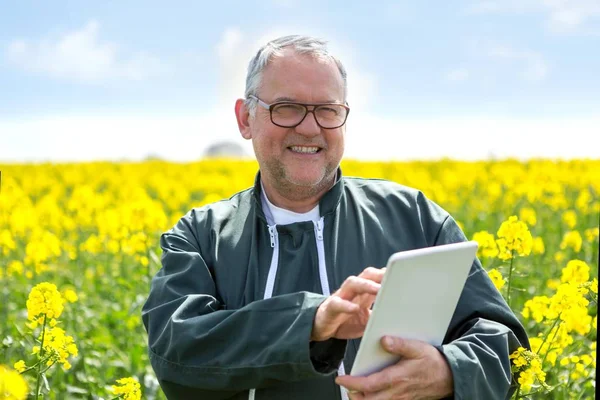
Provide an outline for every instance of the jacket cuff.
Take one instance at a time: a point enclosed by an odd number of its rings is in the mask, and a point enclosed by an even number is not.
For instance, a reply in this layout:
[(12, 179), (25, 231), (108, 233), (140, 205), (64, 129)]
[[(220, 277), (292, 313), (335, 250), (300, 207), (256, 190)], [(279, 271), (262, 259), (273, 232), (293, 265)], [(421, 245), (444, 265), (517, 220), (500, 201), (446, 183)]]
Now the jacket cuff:
[(310, 342), (310, 359), (314, 368), (318, 373), (325, 374), (330, 374), (337, 371), (344, 357), (348, 341), (346, 340), (332, 338), (325, 341), (320, 341), (318, 342), (314, 341)]
[(435, 348), (440, 352), (447, 362), (450, 368), (453, 378), (453, 394), (450, 396), (444, 398), (443, 400), (454, 399), (459, 399), (463, 397), (457, 396), (457, 385), (461, 382), (457, 382), (457, 378), (459, 377), (458, 368), (456, 365), (456, 360), (452, 359), (451, 361), (452, 356), (444, 351), (444, 346), (440, 345), (436, 345)]

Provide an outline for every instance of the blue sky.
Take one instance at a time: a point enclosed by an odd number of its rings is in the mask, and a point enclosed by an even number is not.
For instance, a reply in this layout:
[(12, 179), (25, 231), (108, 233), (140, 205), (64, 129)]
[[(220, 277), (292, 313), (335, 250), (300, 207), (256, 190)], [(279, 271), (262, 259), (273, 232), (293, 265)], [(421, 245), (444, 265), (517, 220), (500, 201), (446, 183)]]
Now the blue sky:
[(347, 156), (354, 158), (483, 158), (489, 156), (600, 157), (586, 142), (600, 129), (600, 0), (394, 1), (380, 2), (268, 0), (257, 2), (226, 1), (216, 2), (188, 1), (161, 2), (153, 1), (100, 2), (82, 1), (2, 1), (0, 20), (0, 161), (68, 160), (138, 158), (151, 154), (182, 161), (198, 158), (206, 146), (217, 140), (234, 140), (251, 152), (251, 145), (239, 137), (232, 109), (236, 98), (243, 95), (246, 67), (251, 56), (267, 39), (290, 33), (308, 34), (326, 38), (348, 68), (351, 116), (348, 122)]

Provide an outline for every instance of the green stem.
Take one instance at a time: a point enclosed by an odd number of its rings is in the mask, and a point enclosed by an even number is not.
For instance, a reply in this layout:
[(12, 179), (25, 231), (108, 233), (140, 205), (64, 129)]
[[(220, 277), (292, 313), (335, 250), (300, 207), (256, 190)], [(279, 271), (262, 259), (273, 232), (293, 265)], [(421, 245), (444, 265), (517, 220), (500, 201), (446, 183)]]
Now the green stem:
[(538, 391), (525, 394), (515, 398), (515, 399), (526, 398), (526, 397), (535, 395), (540, 393), (544, 393), (546, 391), (544, 390), (538, 390)]
[(514, 250), (512, 250), (511, 253), (511, 260), (509, 269), (509, 273), (507, 289), (507, 303), (510, 309), (510, 294), (511, 288), (512, 274), (513, 268), (514, 254)]
[(40, 358), (40, 359), (38, 362), (22, 371), (20, 374), (24, 374), (31, 370), (36, 369), (42, 364), (46, 362), (50, 357), (49, 357), (45, 359)]
[(515, 397), (513, 398), (518, 399), (520, 398), (519, 394), (520, 394), (521, 387), (520, 384), (517, 388), (517, 389), (515, 393)]
[[(44, 347), (45, 332), (47, 320), (46, 314), (44, 314), (44, 320), (42, 328), (42, 335), (40, 347), (40, 358), (43, 358), (44, 352)], [(39, 363), (38, 366), (37, 371), (38, 369), (36, 384), (36, 391), (35, 389), (36, 396), (36, 400), (39, 398), (40, 394), (41, 386), (40, 388), (41, 380), (41, 374), (42, 376), (41, 367), (41, 363)]]
[[(540, 347), (539, 351), (541, 351), (549, 336), (549, 335), (560, 320), (560, 315), (559, 315), (554, 322), (552, 326), (548, 332), (547, 333), (545, 338)], [(543, 366), (544, 363), (550, 350), (550, 345), (544, 356), (542, 360), (541, 365)], [(557, 334), (558, 330), (558, 328), (554, 333), (554, 334), (551, 341), (553, 341)]]
[(42, 374), (48, 371), (55, 363), (56, 362), (52, 362), (51, 364), (44, 369), (44, 371), (42, 371)]

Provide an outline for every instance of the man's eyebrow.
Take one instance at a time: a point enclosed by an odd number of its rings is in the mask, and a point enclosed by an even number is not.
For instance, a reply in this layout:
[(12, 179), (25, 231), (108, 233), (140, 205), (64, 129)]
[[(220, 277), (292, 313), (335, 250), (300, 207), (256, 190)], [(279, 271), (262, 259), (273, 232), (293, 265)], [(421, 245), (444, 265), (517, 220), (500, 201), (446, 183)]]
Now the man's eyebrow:
[[(274, 103), (279, 102), (286, 102), (303, 103), (295, 99), (290, 97), (282, 96), (283, 97), (278, 97), (273, 101)], [(339, 104), (339, 102), (334, 100), (328, 99), (326, 100), (321, 102), (315, 103), (313, 104), (321, 104), (334, 103)]]
[(289, 97), (284, 96), (282, 97), (277, 97), (275, 100), (274, 98), (274, 102), (298, 102), (294, 99)]

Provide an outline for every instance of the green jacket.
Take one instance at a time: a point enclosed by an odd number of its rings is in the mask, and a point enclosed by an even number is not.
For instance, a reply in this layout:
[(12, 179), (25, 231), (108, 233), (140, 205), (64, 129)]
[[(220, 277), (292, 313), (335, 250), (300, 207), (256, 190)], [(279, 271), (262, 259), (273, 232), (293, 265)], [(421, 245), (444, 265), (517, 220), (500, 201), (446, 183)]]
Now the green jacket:
[[(161, 236), (162, 267), (153, 279), (149, 296), (142, 310), (143, 321), (148, 333), (150, 361), (164, 392), (171, 399), (339, 399), (343, 396), (334, 380), (343, 359), (342, 369), (350, 372), (360, 341), (332, 339), (322, 342), (310, 342), (312, 323), (318, 306), (350, 275), (357, 275), (367, 266), (383, 267), (393, 252), (463, 241), (466, 237), (451, 216), (419, 191), (389, 181), (342, 177), (340, 172), (336, 185), (320, 200), (320, 223), (303, 222), (280, 226), (269, 225), (270, 213), (262, 204), (259, 172), (254, 187), (236, 194), (229, 199), (191, 210), (170, 230)], [(509, 354), (519, 346), (529, 347), (528, 339), (522, 326), (493, 285), (479, 262), (475, 260), (442, 346), (437, 347), (446, 357), (453, 372), (455, 399), (504, 399), (512, 392)]]

